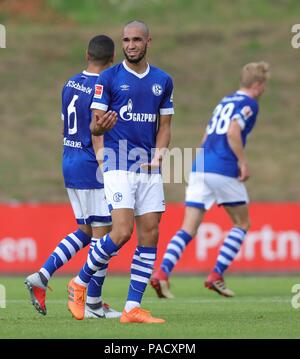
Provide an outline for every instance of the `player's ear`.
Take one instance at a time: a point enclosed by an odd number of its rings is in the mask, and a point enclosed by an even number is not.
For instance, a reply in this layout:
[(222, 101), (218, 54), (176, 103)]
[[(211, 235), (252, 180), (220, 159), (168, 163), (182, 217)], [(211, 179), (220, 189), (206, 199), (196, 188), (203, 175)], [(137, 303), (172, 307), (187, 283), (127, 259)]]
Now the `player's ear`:
[(151, 47), (152, 40), (153, 39), (149, 36), (147, 40), (147, 47)]

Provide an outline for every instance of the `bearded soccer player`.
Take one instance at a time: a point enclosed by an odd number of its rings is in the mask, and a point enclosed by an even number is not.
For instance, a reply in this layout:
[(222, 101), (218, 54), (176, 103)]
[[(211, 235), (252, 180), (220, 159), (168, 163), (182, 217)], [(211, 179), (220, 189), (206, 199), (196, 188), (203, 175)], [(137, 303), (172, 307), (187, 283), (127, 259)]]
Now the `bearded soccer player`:
[[(90, 126), (92, 112), (89, 108), (93, 98), (95, 84), (100, 72), (112, 65), (114, 54), (114, 42), (107, 35), (98, 35), (90, 40), (87, 51), (87, 69), (72, 77), (65, 83), (62, 93), (62, 116), (64, 127), (63, 173), (65, 184), (78, 226), (77, 230), (67, 235), (58, 245), (38, 272), (34, 273), (26, 278), (25, 283), (29, 291), (32, 303), (39, 313), (46, 315), (46, 291), (48, 282), (55, 271), (66, 263), (81, 249), (91, 243), (90, 252), (96, 241), (111, 229), (111, 218), (104, 194), (103, 183), (99, 182), (97, 176), (98, 164), (95, 154), (101, 146), (101, 138), (92, 137), (89, 126)], [(87, 302), (85, 310), (85, 318), (111, 318), (118, 317), (122, 314), (115, 311), (102, 301), (102, 288), (107, 266), (103, 266), (92, 278), (88, 287)], [(110, 129), (116, 121), (116, 114), (110, 112), (105, 115), (106, 129)]]
[(239, 90), (223, 98), (214, 110), (205, 133), (200, 151), (194, 162), (186, 192), (185, 213), (183, 223), (180, 229), (171, 239), (168, 245), (159, 269), (152, 275), (151, 284), (160, 298), (174, 298), (169, 287), (169, 277), (187, 245), (189, 244), (196, 234), (206, 212), (215, 203), (222, 205), (229, 216), (233, 225), (221, 247), (213, 270), (205, 282), (205, 287), (209, 288), (226, 297), (234, 297), (234, 292), (226, 287), (223, 276), (225, 272), (237, 255), (249, 229), (248, 196), (244, 183), (250, 176), (249, 167), (244, 148), (248, 136), (255, 124), (259, 108), (258, 101), (265, 89), (267, 80), (269, 76), (269, 65), (264, 62), (246, 64), (242, 70)]
[(69, 308), (76, 320), (84, 317), (84, 294), (91, 277), (103, 264), (108, 263), (113, 253), (117, 251), (131, 238), (135, 220), (138, 237), (138, 243), (132, 260), (130, 282), (126, 304), (120, 319), (120, 323), (165, 323), (164, 319), (153, 317), (150, 312), (141, 308), (142, 298), (152, 273), (157, 251), (159, 221), (165, 209), (163, 187), (160, 171), (160, 163), (164, 149), (168, 147), (170, 140), (170, 127), (172, 115), (174, 113), (172, 99), (173, 85), (171, 77), (159, 68), (149, 65), (146, 59), (146, 53), (151, 41), (148, 28), (143, 22), (133, 21), (124, 26), (122, 42), (125, 58), (123, 62), (101, 73), (97, 81), (98, 91), (92, 103), (93, 115), (91, 130), (94, 135), (101, 135), (103, 118), (109, 109), (118, 113), (118, 121), (113, 129), (104, 133), (104, 150), (105, 159), (104, 186), (112, 217), (112, 231), (97, 242), (85, 265), (77, 277), (69, 282)]

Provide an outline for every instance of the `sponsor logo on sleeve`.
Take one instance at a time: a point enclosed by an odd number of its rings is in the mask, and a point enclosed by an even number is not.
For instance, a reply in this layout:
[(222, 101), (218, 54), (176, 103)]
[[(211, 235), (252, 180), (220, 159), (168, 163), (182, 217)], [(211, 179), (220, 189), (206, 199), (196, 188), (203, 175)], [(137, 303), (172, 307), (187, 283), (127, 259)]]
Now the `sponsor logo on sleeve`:
[(100, 98), (102, 98), (103, 90), (103, 85), (95, 85), (95, 91), (94, 98), (102, 99)]
[(253, 112), (250, 106), (244, 106), (241, 111), (242, 114), (244, 118), (244, 120), (246, 120), (253, 115)]

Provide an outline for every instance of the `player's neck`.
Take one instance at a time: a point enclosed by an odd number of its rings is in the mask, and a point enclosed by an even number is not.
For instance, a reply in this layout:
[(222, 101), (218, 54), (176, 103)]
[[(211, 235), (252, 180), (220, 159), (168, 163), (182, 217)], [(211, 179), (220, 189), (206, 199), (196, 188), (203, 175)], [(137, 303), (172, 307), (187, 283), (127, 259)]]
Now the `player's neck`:
[(254, 94), (252, 90), (248, 88), (243, 87), (241, 88), (237, 91), (245, 93), (246, 95), (252, 98), (255, 98)]
[(147, 69), (148, 68), (148, 64), (146, 60), (147, 59), (143, 59), (138, 63), (132, 63), (126, 60), (125, 58), (125, 62), (128, 68), (129, 68), (135, 72), (139, 74), (143, 74)]
[(108, 66), (99, 65), (95, 65), (90, 63), (90, 65), (89, 63), (86, 69), (87, 72), (92, 73), (98, 74), (110, 66), (106, 65)]

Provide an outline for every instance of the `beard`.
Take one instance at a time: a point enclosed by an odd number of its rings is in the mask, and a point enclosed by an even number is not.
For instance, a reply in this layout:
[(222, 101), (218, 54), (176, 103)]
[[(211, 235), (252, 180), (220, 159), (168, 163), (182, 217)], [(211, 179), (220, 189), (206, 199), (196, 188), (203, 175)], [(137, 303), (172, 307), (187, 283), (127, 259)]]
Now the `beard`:
[(146, 45), (144, 49), (137, 58), (130, 58), (127, 53), (126, 53), (124, 49), (123, 50), (124, 55), (126, 59), (129, 63), (136, 64), (137, 64), (146, 56), (147, 50), (147, 48)]

